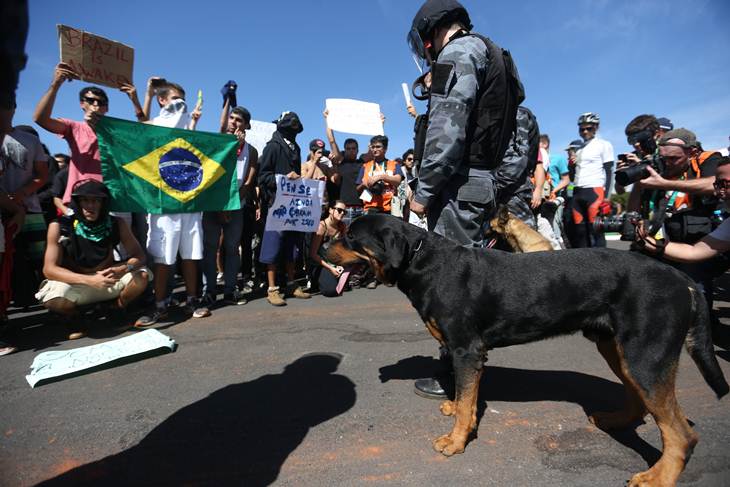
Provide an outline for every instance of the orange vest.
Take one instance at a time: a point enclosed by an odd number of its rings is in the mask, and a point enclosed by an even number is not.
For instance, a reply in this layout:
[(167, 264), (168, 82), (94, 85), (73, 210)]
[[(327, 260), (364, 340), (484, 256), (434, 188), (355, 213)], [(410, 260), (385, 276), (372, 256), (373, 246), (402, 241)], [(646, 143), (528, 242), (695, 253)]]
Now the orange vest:
[[(711, 156), (718, 151), (704, 151), (697, 157), (690, 158), (690, 169), (694, 172), (695, 178), (701, 178), (701, 173), (700, 166)], [(690, 208), (692, 207), (692, 199), (690, 194), (683, 193), (679, 192), (675, 198), (673, 206), (675, 210)], [(689, 171), (684, 173), (684, 179), (686, 179)]]
[[(394, 192), (394, 187), (385, 181), (383, 193), (380, 195), (373, 195), (370, 202), (363, 201), (363, 209), (367, 210), (371, 208), (376, 208), (389, 213), (391, 209), (391, 202)], [(368, 162), (363, 165), (363, 178), (362, 183), (367, 186), (372, 175), (383, 173), (383, 164), (373, 160)], [(397, 161), (388, 159), (385, 163), (385, 172), (390, 175), (395, 175)]]

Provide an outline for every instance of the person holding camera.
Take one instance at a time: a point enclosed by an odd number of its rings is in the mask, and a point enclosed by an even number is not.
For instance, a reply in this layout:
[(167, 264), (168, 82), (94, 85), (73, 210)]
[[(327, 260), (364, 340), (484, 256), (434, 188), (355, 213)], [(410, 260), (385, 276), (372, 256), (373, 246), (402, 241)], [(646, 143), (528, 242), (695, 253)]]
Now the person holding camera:
[(363, 202), (364, 213), (391, 213), (391, 203), (395, 190), (403, 179), (403, 168), (396, 160), (387, 160), (386, 155), (388, 144), (388, 137), (383, 135), (377, 135), (371, 138), (369, 146), (373, 159), (362, 165), (356, 182), (358, 191)]
[[(637, 227), (637, 241), (642, 249), (646, 252), (676, 262), (690, 263), (707, 261), (730, 251), (730, 220), (724, 220), (713, 232), (705, 236), (692, 245), (678, 242), (668, 242), (664, 239), (658, 239), (650, 235), (643, 224)], [(715, 195), (721, 200), (726, 202), (730, 200), (730, 158), (724, 157), (718, 164), (715, 180), (713, 184)]]
[[(641, 178), (636, 185), (640, 194), (640, 214), (649, 220), (652, 228), (646, 232), (652, 239), (693, 245), (712, 232), (717, 225), (714, 215), (719, 203), (714, 196), (713, 184), (718, 166), (722, 159), (720, 153), (709, 151), (703, 152), (695, 134), (683, 127), (669, 131), (659, 139), (657, 157), (647, 157), (639, 164), (620, 171), (634, 171), (632, 178)], [(713, 299), (713, 279), (723, 272), (728, 266), (708, 265), (704, 263), (669, 263), (691, 277), (703, 292), (711, 310)]]

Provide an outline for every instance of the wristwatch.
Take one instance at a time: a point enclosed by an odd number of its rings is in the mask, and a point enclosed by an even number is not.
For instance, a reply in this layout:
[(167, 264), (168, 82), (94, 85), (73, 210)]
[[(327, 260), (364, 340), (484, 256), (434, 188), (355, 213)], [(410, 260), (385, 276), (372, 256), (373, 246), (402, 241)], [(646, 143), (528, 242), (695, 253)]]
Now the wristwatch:
[(131, 272), (135, 269), (134, 265), (127, 263), (126, 266), (127, 272)]

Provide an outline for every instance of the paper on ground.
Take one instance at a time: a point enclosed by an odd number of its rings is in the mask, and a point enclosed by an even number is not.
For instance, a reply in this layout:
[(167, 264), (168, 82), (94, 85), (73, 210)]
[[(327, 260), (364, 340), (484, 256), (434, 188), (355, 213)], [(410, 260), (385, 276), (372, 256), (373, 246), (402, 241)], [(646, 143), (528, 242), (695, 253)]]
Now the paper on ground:
[(366, 135), (382, 135), (384, 134), (380, 108), (378, 104), (349, 99), (326, 99), (326, 107), (328, 111), (327, 122), (328, 126), (333, 130), (348, 133)]
[(89, 346), (68, 350), (45, 352), (36, 356), (31, 366), (31, 373), (25, 377), (32, 388), (40, 382), (53, 378), (76, 373), (128, 357), (164, 348), (174, 351), (176, 345), (174, 340), (154, 329), (150, 329), (114, 340)]

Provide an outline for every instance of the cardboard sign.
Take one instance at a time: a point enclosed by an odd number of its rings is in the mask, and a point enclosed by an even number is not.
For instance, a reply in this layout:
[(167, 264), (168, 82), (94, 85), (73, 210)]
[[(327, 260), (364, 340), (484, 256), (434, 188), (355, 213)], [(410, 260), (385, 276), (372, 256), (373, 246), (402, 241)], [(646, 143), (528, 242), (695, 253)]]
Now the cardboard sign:
[(349, 99), (326, 99), (326, 107), (328, 111), (327, 123), (332, 130), (348, 133), (364, 135), (384, 135), (383, 124), (381, 117), (381, 111), (378, 104)]
[(285, 175), (276, 175), (277, 191), (274, 203), (269, 210), (265, 230), (270, 231), (284, 231), (315, 232), (319, 224), (321, 213), (322, 195), (325, 189), (325, 182), (316, 180), (302, 178), (293, 180), (288, 179)]
[(133, 72), (134, 49), (123, 44), (80, 30), (68, 26), (57, 24), (61, 62), (69, 64), (82, 80), (92, 83), (117, 88), (126, 83), (133, 84)]

